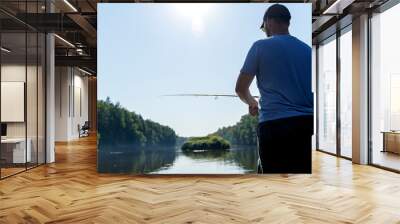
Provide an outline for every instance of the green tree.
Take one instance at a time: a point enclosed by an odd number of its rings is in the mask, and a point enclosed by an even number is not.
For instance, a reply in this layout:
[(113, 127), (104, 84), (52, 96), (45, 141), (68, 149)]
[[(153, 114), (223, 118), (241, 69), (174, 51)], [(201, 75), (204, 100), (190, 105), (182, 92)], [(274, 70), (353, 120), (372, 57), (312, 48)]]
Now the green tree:
[(98, 130), (100, 138), (100, 143), (117, 144), (132, 144), (140, 146), (170, 146), (175, 145), (177, 137), (173, 129), (150, 120), (145, 120), (139, 115), (122, 107), (119, 103), (112, 103), (109, 97), (104, 101), (99, 99), (97, 104), (98, 110)]
[(232, 144), (241, 145), (256, 145), (257, 143), (257, 129), (258, 121), (257, 117), (254, 117), (249, 115), (246, 115), (242, 116), (239, 122), (238, 122), (234, 125), (226, 127), (223, 127), (217, 130), (216, 134), (226, 139), (232, 143)]

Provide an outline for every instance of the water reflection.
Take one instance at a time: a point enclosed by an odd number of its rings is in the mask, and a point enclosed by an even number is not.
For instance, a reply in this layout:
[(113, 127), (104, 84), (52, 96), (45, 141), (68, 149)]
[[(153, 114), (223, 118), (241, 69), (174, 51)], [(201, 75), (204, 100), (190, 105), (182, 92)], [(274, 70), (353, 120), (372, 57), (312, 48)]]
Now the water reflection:
[(122, 173), (141, 174), (145, 173), (164, 174), (231, 174), (252, 173), (256, 172), (258, 156), (255, 146), (235, 146), (228, 151), (212, 151), (208, 150), (204, 151), (182, 152), (179, 147), (169, 147), (149, 148), (143, 149), (131, 146), (100, 145), (98, 153), (98, 171), (105, 173)]
[(227, 150), (216, 150), (218, 151), (210, 150), (196, 150), (192, 151), (183, 151), (181, 152), (182, 154), (195, 160), (222, 160), (227, 157), (230, 152)]
[(100, 145), (98, 152), (98, 171), (106, 173), (136, 173), (140, 174), (144, 173), (148, 173), (158, 169), (172, 165), (176, 157), (175, 153), (176, 149), (172, 147), (158, 148), (146, 149), (142, 148), (138, 148), (134, 146), (122, 146), (104, 145)]

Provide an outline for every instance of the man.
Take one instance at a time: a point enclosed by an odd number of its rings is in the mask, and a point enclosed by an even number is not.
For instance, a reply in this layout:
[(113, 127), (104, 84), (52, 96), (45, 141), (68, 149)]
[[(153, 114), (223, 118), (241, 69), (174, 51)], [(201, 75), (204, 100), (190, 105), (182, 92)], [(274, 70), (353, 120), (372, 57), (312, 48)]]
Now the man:
[[(259, 115), (258, 134), (260, 160), (263, 173), (311, 173), (311, 139), (313, 132), (313, 97), (311, 87), (311, 47), (289, 34), (289, 28), (291, 16), (289, 10), (281, 4), (274, 4), (266, 10), (261, 28), (269, 38), (256, 41), (249, 50), (236, 84), (236, 92), (242, 101), (249, 105), (249, 113), (254, 116)], [(255, 75), (257, 79), (257, 85), (261, 96), (258, 103), (250, 93), (249, 88)]]

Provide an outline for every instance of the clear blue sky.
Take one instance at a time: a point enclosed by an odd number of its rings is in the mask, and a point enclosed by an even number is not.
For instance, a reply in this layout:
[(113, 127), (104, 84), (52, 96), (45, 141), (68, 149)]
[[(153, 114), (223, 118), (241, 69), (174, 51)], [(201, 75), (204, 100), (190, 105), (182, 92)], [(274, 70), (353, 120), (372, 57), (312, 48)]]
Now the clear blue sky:
[[(171, 127), (181, 136), (200, 136), (216, 131), (219, 127), (233, 125), (247, 112), (247, 106), (237, 98), (187, 97), (161, 97), (165, 94), (188, 93), (233, 94), (236, 80), (248, 50), (254, 41), (265, 38), (265, 34), (259, 29), (264, 12), (271, 4), (267, 3), (219, 4), (190, 3), (164, 4), (151, 3), (133, 4), (119, 4), (103, 3), (98, 5), (98, 99), (105, 99), (108, 95), (113, 102), (119, 102), (128, 109), (140, 114), (144, 117)], [(290, 33), (311, 46), (311, 4), (286, 4), (292, 15)], [(259, 95), (255, 81), (251, 87), (253, 95)]]

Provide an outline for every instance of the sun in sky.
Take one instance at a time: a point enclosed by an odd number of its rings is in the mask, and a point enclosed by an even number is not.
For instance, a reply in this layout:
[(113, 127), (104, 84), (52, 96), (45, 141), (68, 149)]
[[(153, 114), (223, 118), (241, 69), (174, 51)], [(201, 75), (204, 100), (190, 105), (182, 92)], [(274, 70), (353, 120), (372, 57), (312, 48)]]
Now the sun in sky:
[(181, 16), (187, 19), (191, 22), (191, 27), (193, 34), (198, 35), (199, 35), (203, 34), (205, 30), (204, 23), (205, 17), (210, 14), (210, 13), (215, 5), (203, 3), (180, 3), (174, 5), (175, 10), (179, 16)]

